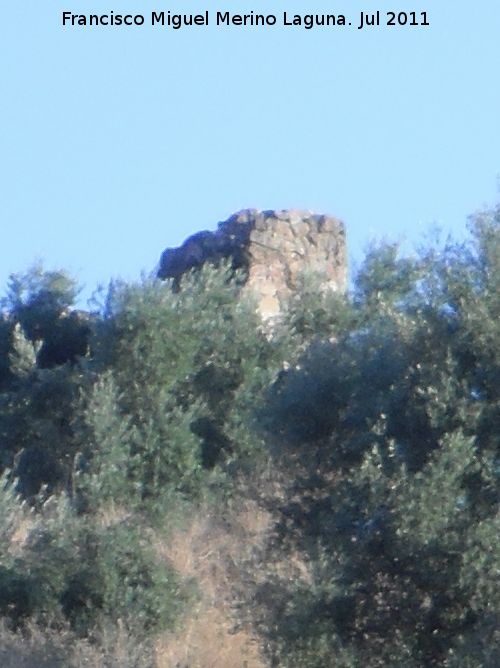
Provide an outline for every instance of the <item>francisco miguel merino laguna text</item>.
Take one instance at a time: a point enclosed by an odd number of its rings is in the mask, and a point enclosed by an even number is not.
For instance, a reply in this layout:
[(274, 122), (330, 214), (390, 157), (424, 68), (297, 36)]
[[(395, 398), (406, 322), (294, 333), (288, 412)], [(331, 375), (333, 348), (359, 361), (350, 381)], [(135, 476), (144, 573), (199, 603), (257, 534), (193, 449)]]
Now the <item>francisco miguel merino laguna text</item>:
[[(112, 11), (107, 14), (76, 14), (66, 11), (62, 15), (63, 26), (141, 26), (145, 24), (147, 18), (141, 14), (117, 14)], [(152, 26), (165, 26), (175, 29), (192, 26), (208, 26), (210, 17), (208, 10), (198, 14), (178, 14), (167, 11), (151, 11), (150, 22)], [(228, 11), (217, 11), (214, 18), (215, 26), (274, 26), (279, 22), (275, 14), (258, 14), (252, 11), (247, 14), (233, 14)], [(311, 28), (315, 25), (345, 25), (345, 17), (341, 15), (314, 15), (310, 14), (304, 15), (290, 15), (283, 12), (283, 25), (302, 25), (306, 28)]]
[[(62, 25), (66, 27), (85, 26), (143, 26), (147, 20), (143, 14), (118, 14), (112, 11), (106, 14), (76, 14), (65, 10), (62, 14)], [(359, 30), (369, 26), (378, 26), (382, 25), (393, 26), (430, 26), (427, 17), (427, 12), (386, 12), (384, 18), (381, 11), (369, 14), (361, 12), (359, 18), (355, 24)], [(352, 22), (347, 20), (345, 14), (291, 14), (285, 11), (282, 17), (282, 26), (298, 26), (308, 29), (325, 26), (352, 26)], [(209, 25), (209, 11), (197, 14), (178, 14), (167, 11), (151, 11), (150, 22), (151, 26), (166, 26), (176, 30), (184, 27)], [(220, 26), (275, 26), (279, 20), (275, 14), (257, 14), (252, 11), (246, 14), (233, 14), (228, 11), (216, 11), (215, 16), (215, 25)]]

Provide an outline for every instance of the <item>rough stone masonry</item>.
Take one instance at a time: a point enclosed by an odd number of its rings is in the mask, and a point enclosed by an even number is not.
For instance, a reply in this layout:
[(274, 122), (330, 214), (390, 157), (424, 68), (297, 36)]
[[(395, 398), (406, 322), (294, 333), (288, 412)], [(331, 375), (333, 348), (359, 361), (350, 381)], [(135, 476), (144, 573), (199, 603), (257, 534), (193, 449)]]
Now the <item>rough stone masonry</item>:
[(157, 276), (163, 279), (172, 278), (176, 284), (185, 272), (209, 262), (216, 264), (223, 258), (231, 259), (233, 268), (242, 268), (246, 277), (243, 291), (251, 291), (257, 299), (259, 313), (265, 322), (286, 310), (286, 303), (297, 287), (300, 274), (310, 272), (322, 276), (323, 287), (342, 292), (347, 288), (347, 263), (344, 224), (336, 218), (300, 210), (262, 211), (247, 209), (234, 214), (227, 220), (219, 223), (216, 232), (204, 231), (192, 235), (179, 248), (166, 248), (161, 257)]

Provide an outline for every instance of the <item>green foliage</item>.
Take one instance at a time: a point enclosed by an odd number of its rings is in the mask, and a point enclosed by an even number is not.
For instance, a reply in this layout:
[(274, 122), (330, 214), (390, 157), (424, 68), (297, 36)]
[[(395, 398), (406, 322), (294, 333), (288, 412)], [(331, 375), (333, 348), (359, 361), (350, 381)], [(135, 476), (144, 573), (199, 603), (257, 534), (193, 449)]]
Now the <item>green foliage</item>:
[(16, 323), (12, 335), (12, 351), (8, 355), (10, 371), (15, 378), (23, 379), (32, 374), (36, 367), (36, 360), (38, 351), (40, 347), (40, 342), (33, 343), (27, 339), (19, 323)]
[[(109, 418), (102, 413), (86, 414), (95, 431), (102, 432), (108, 420), (122, 420), (128, 431), (122, 445), (129, 463), (126, 477), (143, 498), (156, 498), (173, 489), (188, 495), (196, 494), (203, 480), (208, 480), (216, 467), (251, 456), (256, 457), (261, 446), (256, 438), (249, 438), (249, 426), (256, 398), (269, 381), (276, 366), (277, 351), (260, 330), (260, 326), (252, 307), (238, 300), (238, 288), (228, 269), (218, 271), (207, 267), (197, 274), (188, 275), (177, 292), (153, 280), (136, 286), (113, 285), (108, 299), (104, 322), (95, 343), (100, 369), (109, 369), (114, 389), (103, 390), (114, 394), (103, 403), (112, 414)], [(101, 439), (102, 447), (109, 450), (106, 439)]]
[(138, 638), (176, 625), (191, 594), (188, 588), (182, 585), (172, 568), (161, 562), (147, 542), (146, 535), (133, 523), (127, 520), (110, 524), (75, 516), (66, 502), (49, 499), (48, 503), (53, 505), (31, 527), (23, 549), (12, 559), (0, 563), (0, 611), (16, 625), (30, 618), (53, 626), (68, 623), (79, 635), (85, 635), (113, 624), (122, 623)]
[(90, 326), (69, 310), (77, 294), (75, 283), (65, 272), (47, 272), (38, 264), (25, 273), (11, 276), (6, 298), (1, 301), (4, 308), (0, 325), (0, 468), (10, 467), (18, 480), (18, 487), (26, 497), (35, 496), (43, 484), (48, 484), (51, 489), (67, 487), (70, 482), (76, 443), (73, 432), (74, 404), (81, 388), (87, 381), (88, 372), (76, 364), (77, 357), (85, 352)]
[(334, 292), (324, 287), (325, 279), (320, 275), (306, 273), (299, 276), (296, 292), (292, 295), (278, 335), (282, 335), (281, 346), (290, 348), (290, 354), (286, 356), (290, 360), (290, 356), (294, 356), (294, 352), (316, 340), (331, 340), (336, 339), (352, 329), (357, 314), (345, 295)]
[(6, 308), (12, 318), (20, 323), (28, 336), (33, 341), (47, 338), (53, 323), (61, 313), (73, 305), (78, 294), (76, 282), (63, 271), (46, 271), (41, 264), (37, 263), (23, 274), (14, 274), (10, 276), (6, 295), (1, 304)]
[(356, 278), (355, 293), (355, 300), (366, 308), (369, 314), (374, 315), (381, 309), (385, 309), (391, 306), (407, 302), (418, 281), (426, 274), (415, 259), (399, 257), (399, 249), (397, 244), (383, 244), (379, 246), (372, 246), (367, 253), (363, 264)]
[[(500, 213), (500, 208), (471, 220), (471, 242), (424, 249), (412, 258), (402, 258), (395, 244), (371, 249), (355, 280), (352, 295), (342, 296), (320, 290), (317, 277), (306, 275), (283, 320), (271, 333), (261, 325), (252, 303), (240, 299), (239, 280), (230, 267), (206, 268), (185, 276), (179, 284), (145, 280), (136, 285), (112, 284), (102, 313), (91, 316), (70, 311), (76, 295), (75, 283), (62, 272), (44, 272), (39, 266), (11, 279), (0, 324), (0, 595), (0, 613), (13, 625), (67, 626), (86, 638), (124, 626), (133, 638), (144, 639), (176, 624), (191, 597), (189, 589), (148, 545), (151, 523), (174, 525), (201, 498), (212, 498), (214, 508), (249, 488), (270, 508), (275, 521), (258, 563), (259, 575), (247, 592), (252, 619), (274, 664), (299, 668), (340, 667), (495, 666), (499, 664), (500, 572)], [(273, 466), (280, 484), (270, 492)], [(289, 577), (298, 562), (297, 577)]]
[(68, 486), (79, 441), (74, 438), (73, 425), (74, 408), (80, 389), (87, 381), (85, 375), (75, 368), (66, 365), (50, 369), (39, 369), (30, 365), (32, 360), (31, 344), (25, 339), (21, 339), (24, 348), (20, 354), (16, 350), (11, 354), (16, 381), (6, 392), (0, 394), (0, 460), (5, 466), (13, 469), (13, 473), (19, 480), (19, 488), (25, 496), (32, 496), (38, 493), (42, 485), (47, 484), (52, 489)]
[[(456, 651), (465, 634), (479, 633), (481, 621), (498, 615), (498, 506), (489, 509), (494, 515), (478, 523), (478, 512), (472, 500), (474, 475), (481, 475), (482, 463), (470, 439), (457, 432), (448, 438), (434, 453), (422, 470), (414, 474), (395, 462), (387, 462), (383, 450), (376, 445), (363, 458), (361, 463), (342, 474), (323, 471), (333, 482), (311, 477), (294, 484), (294, 502), (284, 502), (278, 533), (281, 538), (271, 554), (276, 561), (282, 552), (300, 553), (308, 565), (308, 579), (290, 584), (279, 577), (275, 579), (273, 595), (265, 600), (269, 620), (260, 628), (268, 637), (279, 665), (301, 666), (319, 666), (324, 657), (342, 657), (340, 665), (398, 666), (403, 665), (445, 665), (446, 657)], [(337, 666), (334, 658), (322, 664)], [(258, 590), (255, 599), (263, 598)]]
[(2, 392), (9, 384), (12, 380), (12, 375), (10, 370), (11, 362), (9, 358), (12, 351), (12, 338), (13, 324), (7, 315), (0, 311), (0, 392)]
[(68, 274), (62, 271), (45, 271), (41, 264), (36, 264), (23, 274), (14, 274), (10, 276), (6, 297), (0, 301), (4, 311), (0, 329), (0, 354), (5, 352), (4, 364), (0, 364), (0, 387), (11, 379), (8, 368), (5, 368), (5, 360), (14, 346), (19, 344), (19, 336), (25, 336), (34, 346), (36, 364), (42, 368), (49, 368), (68, 362), (75, 363), (78, 357), (86, 355), (90, 333), (90, 316), (71, 308), (78, 294), (76, 283)]
[(87, 451), (90, 461), (80, 460), (76, 470), (75, 485), (84, 496), (87, 504), (93, 504), (95, 510), (99, 505), (111, 502), (133, 504), (140, 496), (140, 490), (134, 488), (130, 483), (130, 470), (133, 466), (133, 456), (132, 451), (134, 435), (130, 422), (119, 410), (116, 386), (109, 372), (101, 375), (89, 392), (85, 402), (80, 436), (83, 448)]
[(15, 488), (15, 483), (10, 478), (8, 469), (0, 477), (0, 562), (7, 559), (12, 539), (16, 532), (20, 528), (28, 513), (25, 504), (20, 498)]
[(290, 583), (278, 574), (271, 578), (274, 594), (269, 598), (257, 587), (255, 600), (264, 600), (257, 617), (273, 658), (280, 665), (300, 666), (339, 665), (397, 666), (496, 665), (499, 656), (494, 647), (500, 612), (498, 519), (500, 510), (499, 443), (500, 332), (499, 273), (499, 211), (475, 221), (471, 246), (448, 245), (440, 252), (429, 250), (410, 261), (399, 260), (394, 246), (371, 251), (357, 279), (351, 331), (345, 331), (332, 343), (315, 343), (271, 389), (265, 419), (270, 432), (281, 435), (280, 467), (289, 472), (290, 483), (280, 498), (280, 515), (270, 553), (273, 563), (298, 553), (307, 566), (308, 578)]

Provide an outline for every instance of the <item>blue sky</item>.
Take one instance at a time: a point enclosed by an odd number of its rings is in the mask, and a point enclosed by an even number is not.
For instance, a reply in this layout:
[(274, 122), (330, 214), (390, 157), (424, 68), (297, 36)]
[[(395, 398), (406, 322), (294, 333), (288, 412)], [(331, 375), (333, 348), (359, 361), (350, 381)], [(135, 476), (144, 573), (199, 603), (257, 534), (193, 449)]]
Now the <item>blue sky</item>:
[[(500, 167), (500, 4), (497, 0), (400, 2), (341, 0), (334, 2), (261, 1), (224, 3), (202, 0), (164, 4), (147, 0), (27, 0), (21, 3), (3, 2), (0, 19), (0, 292), (11, 272), (22, 271), (38, 257), (50, 268), (68, 268), (85, 287), (83, 297), (112, 277), (138, 278), (141, 272), (153, 269), (163, 248), (180, 244), (190, 233), (214, 226), (241, 208), (304, 208), (340, 216), (346, 223), (351, 260), (356, 264), (371, 238), (405, 239), (410, 245), (435, 223), (461, 237), (469, 214), (497, 202)], [(177, 30), (146, 25), (141, 28), (62, 28), (61, 13), (142, 13), (169, 9), (176, 13), (255, 12), (281, 14), (344, 13), (356, 26), (308, 29), (279, 26), (263, 28), (202, 26)], [(430, 27), (374, 28), (356, 29), (360, 12), (389, 11), (427, 11)]]

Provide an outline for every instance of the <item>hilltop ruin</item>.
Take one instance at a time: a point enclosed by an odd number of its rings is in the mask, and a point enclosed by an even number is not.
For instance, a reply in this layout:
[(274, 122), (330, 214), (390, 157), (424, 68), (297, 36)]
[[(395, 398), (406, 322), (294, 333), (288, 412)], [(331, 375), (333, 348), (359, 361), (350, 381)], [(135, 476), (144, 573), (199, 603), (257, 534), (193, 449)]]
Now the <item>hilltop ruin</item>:
[(242, 291), (250, 291), (257, 299), (259, 313), (264, 321), (278, 316), (286, 307), (286, 303), (297, 287), (300, 274), (310, 272), (320, 276), (325, 288), (340, 292), (346, 290), (347, 276), (347, 257), (344, 224), (336, 218), (300, 210), (264, 211), (249, 209), (234, 214), (227, 220), (219, 223), (216, 232), (203, 231), (190, 236), (179, 248), (166, 248), (161, 257), (157, 276), (162, 279), (172, 278), (177, 283), (184, 273), (208, 262), (216, 264), (223, 259), (231, 259), (234, 269), (243, 269), (246, 280)]

